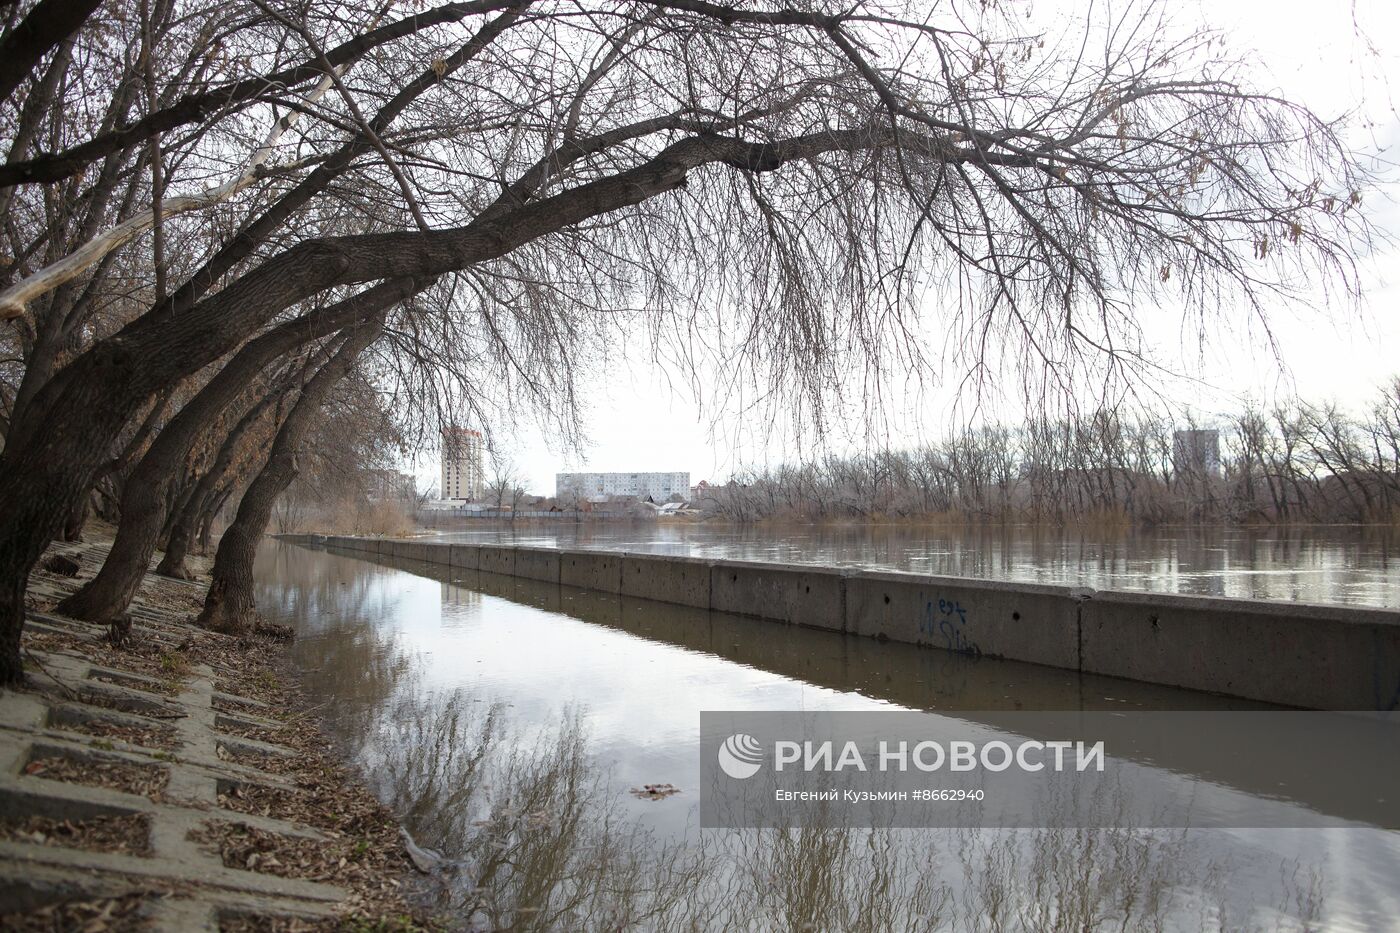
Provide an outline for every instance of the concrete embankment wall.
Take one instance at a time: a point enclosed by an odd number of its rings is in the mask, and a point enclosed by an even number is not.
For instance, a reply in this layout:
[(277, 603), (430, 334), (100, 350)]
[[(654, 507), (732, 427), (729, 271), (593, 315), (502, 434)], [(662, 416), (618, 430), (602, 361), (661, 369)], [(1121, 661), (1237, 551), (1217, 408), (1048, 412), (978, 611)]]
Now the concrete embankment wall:
[(284, 541), (322, 545), (469, 570), (480, 570), (951, 651), (971, 657), (995, 657), (1308, 708), (1339, 710), (1400, 710), (1400, 613), (1388, 610), (1142, 593), (1112, 592), (955, 578), (602, 551), (312, 535), (282, 535)]

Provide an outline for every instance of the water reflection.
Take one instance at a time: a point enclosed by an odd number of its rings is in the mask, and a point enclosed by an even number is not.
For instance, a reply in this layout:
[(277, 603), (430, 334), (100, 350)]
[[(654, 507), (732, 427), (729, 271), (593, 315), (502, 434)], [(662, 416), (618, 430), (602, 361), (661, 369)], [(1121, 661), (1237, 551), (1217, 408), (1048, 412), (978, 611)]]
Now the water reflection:
[[(830, 930), (1375, 929), (1400, 915), (1400, 895), (1392, 884), (1400, 859), (1396, 835), (1376, 830), (848, 830), (698, 831), (697, 713), (698, 709), (934, 709), (938, 710), (1254, 708), (1256, 704), (1006, 662), (990, 662), (483, 574), (453, 579), (445, 568), (405, 563), (393, 566), (272, 543), (259, 555), (260, 606), (298, 627), (296, 658), (338, 741), (420, 842), (441, 850), (453, 864), (434, 883), (436, 901), (462, 929)], [(1270, 792), (1249, 762), (1190, 763), (1215, 781), (1253, 795)], [(662, 801), (639, 800), (627, 789), (659, 780), (675, 782), (684, 792)]]
[(606, 781), (588, 747), (587, 732), (577, 712), (565, 711), (555, 727), (525, 739), (500, 703), (484, 709), (463, 690), (447, 696), (403, 701), (367, 742), (381, 756), (376, 789), (416, 836), (446, 853), (450, 862), (439, 878), (438, 905), (470, 929), (615, 929), (665, 917), (700, 888), (702, 862), (680, 842), (662, 840), (621, 816), (610, 800)]
[(851, 566), (1090, 587), (1281, 600), (1400, 606), (1400, 530), (1381, 526), (1309, 526), (1250, 528), (1216, 526), (1145, 529), (1087, 529), (1010, 525), (973, 525), (953, 527), (883, 526), (832, 526), (740, 527), (678, 522), (508, 525), (467, 521), (441, 534), (449, 540), (501, 541), (548, 546), (576, 546), (720, 558)]
[(1311, 929), (1323, 916), (1322, 878), (1291, 859), (1276, 859), (1280, 878), (1270, 901), (1238, 908), (1228, 895), (1229, 862), (1185, 831), (1069, 830), (925, 832), (807, 827), (663, 839), (619, 814), (581, 716), (567, 710), (555, 728), (524, 742), (500, 706), (482, 710), (464, 690), (447, 696), (403, 701), (359, 750), (375, 759), (375, 788), (416, 835), (448, 854), (449, 864), (438, 876), (435, 905), (468, 930), (644, 929), (649, 930), (1020, 930)]

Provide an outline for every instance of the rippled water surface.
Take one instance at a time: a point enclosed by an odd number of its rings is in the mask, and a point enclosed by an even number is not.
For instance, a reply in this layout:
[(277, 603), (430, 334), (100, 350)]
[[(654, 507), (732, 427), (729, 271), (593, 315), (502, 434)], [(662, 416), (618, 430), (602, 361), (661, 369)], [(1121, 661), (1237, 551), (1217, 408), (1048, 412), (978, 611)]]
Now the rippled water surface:
[[(1258, 709), (1257, 704), (1013, 663), (978, 659), (527, 581), (268, 543), (258, 556), (259, 602), (267, 616), (296, 625), (295, 658), (336, 739), (422, 844), (439, 848), (451, 866), (430, 883), (432, 897), (465, 929), (690, 930), (1391, 929), (1400, 912), (1400, 835), (1356, 820), (1351, 828), (1299, 830), (985, 830), (701, 831), (697, 826), (700, 710), (925, 710), (976, 724), (976, 710)], [(1158, 761), (1149, 765), (1208, 794), (1247, 795), (1310, 812), (1337, 812), (1321, 761), (1315, 785), (1280, 789), (1260, 765), (1226, 756), (1210, 761)], [(629, 791), (646, 783), (672, 783), (681, 793), (662, 800), (639, 799)], [(652, 543), (666, 548), (749, 547), (687, 538)], [(776, 556), (771, 544), (754, 544), (749, 556)]]
[(506, 523), (460, 521), (439, 533), (449, 540), (504, 541), (553, 546), (576, 546), (774, 562), (796, 562), (912, 571), (933, 574), (1089, 587), (1312, 602), (1400, 607), (1400, 534), (1391, 527), (1315, 526), (1285, 528), (1189, 527), (1137, 530), (1052, 529), (1024, 526), (917, 527), (895, 525), (744, 527), (685, 522), (617, 523)]

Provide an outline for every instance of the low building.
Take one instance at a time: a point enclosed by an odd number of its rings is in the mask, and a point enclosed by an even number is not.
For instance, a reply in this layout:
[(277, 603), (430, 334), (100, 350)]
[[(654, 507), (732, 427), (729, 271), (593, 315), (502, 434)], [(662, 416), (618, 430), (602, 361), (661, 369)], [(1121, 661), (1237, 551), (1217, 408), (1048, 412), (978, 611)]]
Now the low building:
[(487, 511), (490, 507), (482, 503), (468, 503), (460, 500), (434, 499), (425, 502), (422, 507), (423, 511), (430, 512), (480, 513)]
[(686, 499), (690, 490), (688, 472), (627, 472), (601, 473), (556, 473), (556, 499), (583, 499), (598, 502), (617, 496), (627, 496), (661, 502), (676, 496)]

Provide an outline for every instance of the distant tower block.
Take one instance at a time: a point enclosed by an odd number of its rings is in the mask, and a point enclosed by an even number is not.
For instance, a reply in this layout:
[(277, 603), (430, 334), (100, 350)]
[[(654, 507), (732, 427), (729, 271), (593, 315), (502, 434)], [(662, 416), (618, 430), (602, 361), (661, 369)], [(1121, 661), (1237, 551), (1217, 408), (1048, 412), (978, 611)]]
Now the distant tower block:
[(1202, 476), (1219, 476), (1221, 472), (1220, 441), (1218, 430), (1187, 430), (1175, 431), (1173, 435), (1173, 470), (1179, 476), (1191, 475)]
[(462, 501), (480, 499), (484, 493), (483, 447), (484, 439), (481, 432), (463, 428), (447, 428), (442, 433), (442, 468), (440, 497), (445, 500), (458, 500)]

